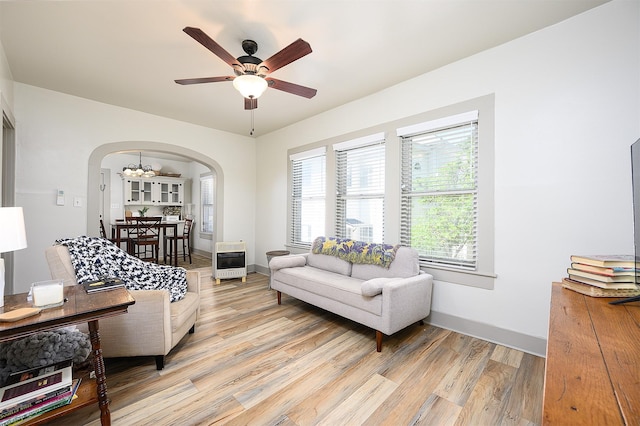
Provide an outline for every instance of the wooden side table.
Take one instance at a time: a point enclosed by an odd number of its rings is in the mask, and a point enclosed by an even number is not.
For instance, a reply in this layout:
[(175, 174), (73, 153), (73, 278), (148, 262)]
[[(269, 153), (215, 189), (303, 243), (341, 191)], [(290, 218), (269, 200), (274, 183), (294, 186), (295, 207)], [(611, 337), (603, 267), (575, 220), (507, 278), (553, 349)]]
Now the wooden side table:
[(640, 425), (640, 335), (640, 302), (614, 306), (607, 303), (615, 299), (589, 297), (564, 288), (558, 283), (554, 283), (552, 288), (551, 305), (545, 374), (543, 412), (543, 425), (557, 424)]
[[(59, 307), (43, 310), (40, 314), (26, 318), (16, 322), (0, 323), (0, 343), (28, 336), (39, 331), (49, 330), (84, 322), (88, 323), (92, 348), (94, 367), (96, 378), (95, 383), (88, 381), (83, 381), (77, 393), (78, 398), (68, 405), (46, 413), (34, 419), (31, 424), (39, 424), (58, 417), (82, 407), (97, 402), (101, 413), (101, 425), (110, 425), (111, 421), (108, 401), (105, 368), (100, 341), (98, 319), (126, 313), (129, 306), (136, 302), (125, 288), (87, 294), (82, 285), (64, 287), (65, 303)], [(4, 297), (4, 306), (0, 311), (6, 312), (23, 307), (31, 307), (27, 300), (27, 292)]]

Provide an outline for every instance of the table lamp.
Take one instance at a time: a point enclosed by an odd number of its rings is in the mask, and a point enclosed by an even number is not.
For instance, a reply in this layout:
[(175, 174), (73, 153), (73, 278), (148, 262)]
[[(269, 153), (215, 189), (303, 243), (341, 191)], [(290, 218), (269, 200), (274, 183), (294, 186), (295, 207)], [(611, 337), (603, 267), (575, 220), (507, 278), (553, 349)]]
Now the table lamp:
[[(22, 207), (0, 207), (0, 253), (9, 252), (25, 248), (27, 247), (23, 211)], [(0, 307), (4, 306), (5, 270), (4, 259), (0, 258)]]

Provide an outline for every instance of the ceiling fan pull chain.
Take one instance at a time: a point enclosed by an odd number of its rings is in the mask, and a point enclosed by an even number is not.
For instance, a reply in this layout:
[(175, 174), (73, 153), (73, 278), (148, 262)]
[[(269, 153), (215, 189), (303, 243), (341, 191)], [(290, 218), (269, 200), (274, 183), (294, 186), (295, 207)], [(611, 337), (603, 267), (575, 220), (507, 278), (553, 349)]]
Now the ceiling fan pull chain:
[(250, 135), (253, 136), (254, 132), (254, 109), (252, 109), (251, 112), (251, 128)]

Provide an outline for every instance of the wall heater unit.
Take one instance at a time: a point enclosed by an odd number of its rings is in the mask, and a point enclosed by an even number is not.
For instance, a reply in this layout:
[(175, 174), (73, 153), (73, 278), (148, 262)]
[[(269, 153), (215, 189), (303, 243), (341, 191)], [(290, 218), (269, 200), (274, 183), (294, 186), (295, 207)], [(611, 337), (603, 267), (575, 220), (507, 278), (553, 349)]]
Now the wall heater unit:
[(246, 282), (247, 269), (246, 266), (246, 244), (241, 241), (237, 242), (217, 242), (215, 246), (215, 255), (214, 276), (216, 280), (216, 284), (220, 284), (220, 279), (225, 279), (242, 278), (242, 282)]

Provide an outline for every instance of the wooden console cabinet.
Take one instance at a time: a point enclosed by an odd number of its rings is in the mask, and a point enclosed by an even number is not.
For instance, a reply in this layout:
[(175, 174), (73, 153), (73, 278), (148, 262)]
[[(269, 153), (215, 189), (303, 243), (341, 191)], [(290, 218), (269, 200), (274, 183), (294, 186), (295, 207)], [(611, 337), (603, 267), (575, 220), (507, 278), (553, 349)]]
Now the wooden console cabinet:
[(622, 305), (610, 305), (611, 298), (594, 298), (563, 288), (560, 283), (553, 283), (552, 291), (544, 386), (543, 425), (640, 425), (640, 301)]
[[(106, 376), (100, 341), (98, 320), (103, 318), (127, 313), (128, 307), (136, 302), (125, 288), (87, 294), (82, 285), (64, 286), (65, 302), (63, 306), (43, 310), (40, 314), (10, 323), (0, 323), (0, 343), (28, 336), (39, 331), (49, 330), (84, 322), (88, 323), (93, 356), (94, 369), (96, 377), (95, 382), (90, 380), (83, 380), (77, 392), (78, 398), (68, 405), (46, 413), (28, 422), (29, 425), (41, 424), (87, 405), (96, 403), (101, 412), (100, 420), (103, 426), (109, 426), (111, 422), (107, 392)], [(29, 307), (26, 293), (22, 293), (4, 297), (4, 306), (0, 310), (6, 312), (23, 307)]]

